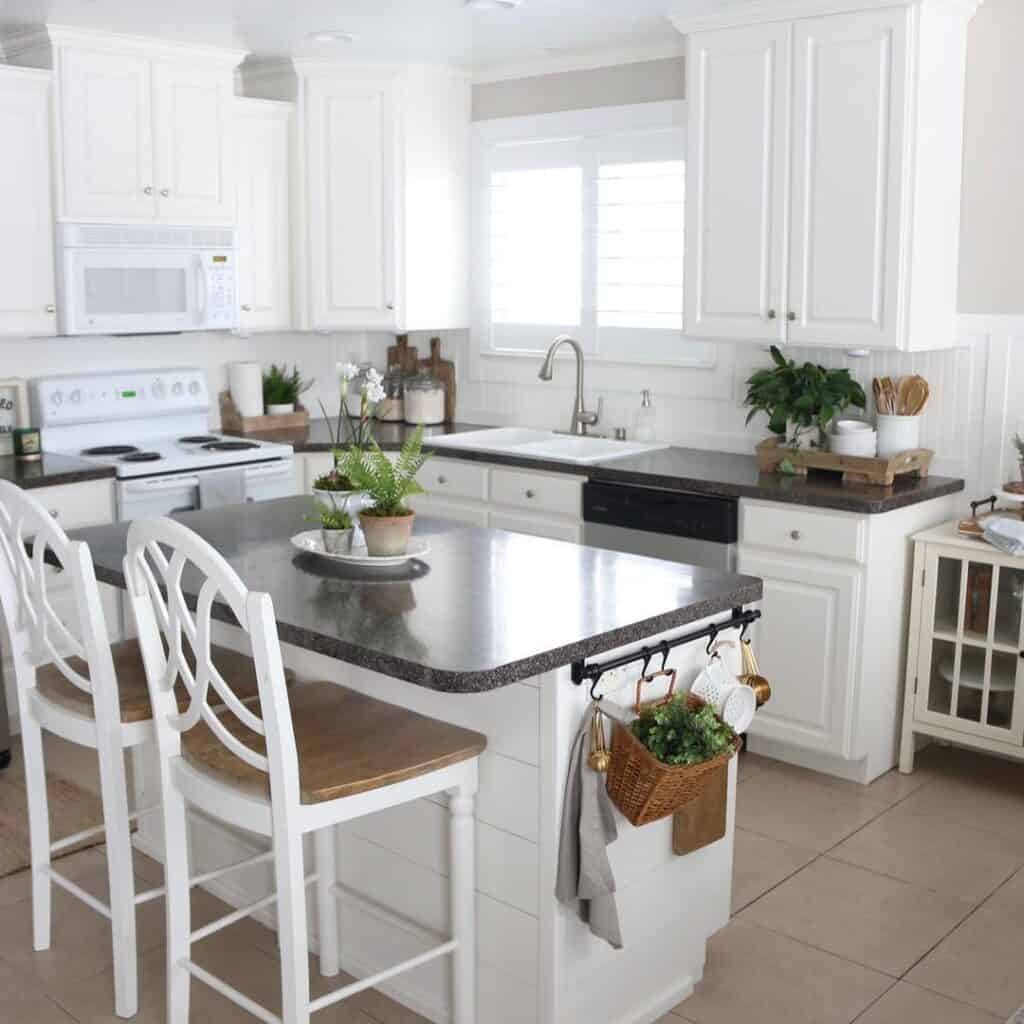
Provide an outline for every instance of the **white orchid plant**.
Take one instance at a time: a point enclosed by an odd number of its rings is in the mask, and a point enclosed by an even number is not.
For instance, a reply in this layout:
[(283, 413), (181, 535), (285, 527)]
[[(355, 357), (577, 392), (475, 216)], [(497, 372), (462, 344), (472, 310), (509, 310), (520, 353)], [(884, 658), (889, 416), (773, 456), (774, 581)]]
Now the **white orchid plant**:
[(347, 489), (348, 482), (338, 468), (345, 455), (344, 446), (365, 451), (373, 441), (370, 422), (377, 404), (385, 398), (382, 375), (374, 368), (368, 368), (360, 386), (360, 412), (358, 418), (347, 416), (347, 398), (355, 380), (360, 374), (360, 368), (352, 362), (336, 364), (340, 385), (340, 403), (336, 426), (332, 428), (331, 421), (321, 401), (320, 406), (328, 426), (334, 455), (335, 467), (327, 477), (337, 477), (338, 487), (328, 487), (324, 489)]

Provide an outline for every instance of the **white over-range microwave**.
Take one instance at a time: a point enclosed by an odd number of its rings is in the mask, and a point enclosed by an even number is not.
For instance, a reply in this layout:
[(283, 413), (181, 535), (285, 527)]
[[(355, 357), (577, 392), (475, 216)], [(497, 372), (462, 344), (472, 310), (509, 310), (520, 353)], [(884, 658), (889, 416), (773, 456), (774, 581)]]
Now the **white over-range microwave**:
[(58, 312), (60, 333), (69, 335), (158, 333), (235, 328), (239, 325), (237, 232), (234, 228), (63, 223), (58, 227)]

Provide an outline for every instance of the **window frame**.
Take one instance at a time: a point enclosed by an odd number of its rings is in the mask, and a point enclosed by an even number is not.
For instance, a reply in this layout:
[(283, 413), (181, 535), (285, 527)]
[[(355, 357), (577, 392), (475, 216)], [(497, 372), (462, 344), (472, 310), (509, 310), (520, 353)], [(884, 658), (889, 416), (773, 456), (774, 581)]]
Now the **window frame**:
[[(682, 329), (597, 327), (597, 247), (598, 209), (596, 169), (601, 162), (629, 162), (628, 136), (636, 134), (643, 150), (665, 148), (658, 135), (672, 138), (669, 156), (686, 160), (686, 101), (656, 102), (479, 121), (473, 124), (471, 162), (471, 336), (477, 356), (537, 359), (557, 333), (570, 333), (581, 342), (589, 362), (610, 365), (641, 365), (713, 368), (716, 363), (716, 345), (688, 337)], [(584, 167), (582, 272), (583, 302), (579, 327), (560, 325), (522, 326), (523, 344), (512, 346), (496, 341), (490, 314), (490, 193), (492, 172), (530, 166), (529, 147), (536, 143), (554, 152), (558, 143)], [(621, 150), (623, 158), (607, 156)], [(635, 336), (639, 344), (625, 341)], [(607, 341), (602, 351), (602, 334)]]

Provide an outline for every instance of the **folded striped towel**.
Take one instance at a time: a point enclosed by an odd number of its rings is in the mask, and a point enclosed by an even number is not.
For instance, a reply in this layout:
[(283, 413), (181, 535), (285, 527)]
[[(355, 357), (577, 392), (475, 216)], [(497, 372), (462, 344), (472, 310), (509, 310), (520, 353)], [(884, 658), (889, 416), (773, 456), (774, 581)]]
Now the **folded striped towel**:
[(983, 534), (985, 539), (1000, 550), (1011, 555), (1024, 555), (1024, 518), (997, 517), (986, 520)]

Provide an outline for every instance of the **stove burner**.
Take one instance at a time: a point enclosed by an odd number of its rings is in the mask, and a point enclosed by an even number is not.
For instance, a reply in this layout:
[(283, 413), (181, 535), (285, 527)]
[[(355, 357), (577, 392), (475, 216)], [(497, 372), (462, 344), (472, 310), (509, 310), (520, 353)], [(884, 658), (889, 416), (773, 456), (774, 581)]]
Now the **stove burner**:
[(110, 445), (89, 448), (82, 451), (81, 455), (92, 456), (106, 456), (127, 455), (133, 453), (138, 452), (138, 448), (131, 445)]
[(134, 463), (141, 462), (149, 462), (161, 460), (162, 456), (156, 452), (135, 451), (124, 456), (121, 461)]
[(241, 441), (215, 441), (202, 445), (203, 449), (209, 451), (238, 451), (243, 450), (256, 449), (260, 447), (257, 443)]
[(193, 435), (179, 438), (177, 443), (184, 444), (205, 444), (218, 441), (218, 440), (215, 436), (209, 435)]

